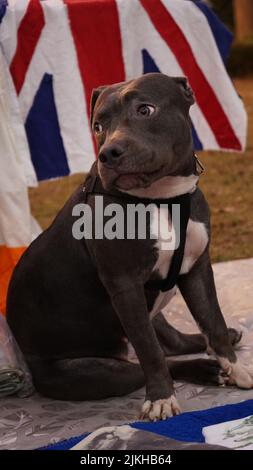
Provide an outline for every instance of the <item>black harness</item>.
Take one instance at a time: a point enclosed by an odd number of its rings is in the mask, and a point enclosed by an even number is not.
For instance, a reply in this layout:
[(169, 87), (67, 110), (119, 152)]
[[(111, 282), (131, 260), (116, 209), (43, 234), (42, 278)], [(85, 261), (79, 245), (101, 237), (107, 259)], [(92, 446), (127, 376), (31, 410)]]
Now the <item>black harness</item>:
[[(153, 290), (160, 290), (164, 292), (173, 288), (177, 283), (183, 259), (185, 247), (187, 227), (190, 215), (191, 205), (191, 193), (187, 193), (171, 198), (149, 199), (151, 198), (139, 198), (119, 191), (114, 189), (110, 192), (104, 189), (101, 181), (98, 175), (94, 175), (90, 174), (83, 187), (85, 202), (86, 202), (89, 194), (113, 196), (132, 204), (137, 204), (141, 203), (145, 205), (154, 204), (160, 207), (161, 204), (166, 204), (171, 214), (172, 214), (172, 205), (176, 204), (180, 206), (180, 238), (178, 247), (174, 251), (172, 259), (168, 273), (165, 279), (158, 279), (150, 280), (145, 283), (145, 288)], [(203, 168), (196, 156), (196, 174), (200, 174), (203, 172)]]

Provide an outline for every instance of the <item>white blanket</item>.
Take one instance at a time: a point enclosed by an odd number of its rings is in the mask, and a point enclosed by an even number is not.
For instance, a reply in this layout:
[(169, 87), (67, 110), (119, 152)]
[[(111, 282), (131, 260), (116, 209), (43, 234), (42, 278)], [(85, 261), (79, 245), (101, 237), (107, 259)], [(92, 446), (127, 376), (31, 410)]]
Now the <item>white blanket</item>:
[[(25, 399), (11, 398), (0, 399), (0, 449), (33, 449), (87, 432), (91, 432), (103, 426), (113, 426), (138, 420), (139, 413), (144, 397), (144, 388), (124, 397), (91, 402), (69, 402), (57, 401), (35, 395)], [(216, 264), (214, 270), (220, 303), (228, 324), (240, 328), (243, 332), (242, 348), (237, 352), (242, 362), (250, 362), (253, 355), (253, 291), (252, 287), (253, 271), (253, 259), (248, 259)], [(190, 411), (210, 408), (226, 404), (236, 403), (253, 398), (253, 390), (243, 390), (233, 387), (207, 387), (181, 383), (176, 383), (177, 397), (183, 411)], [(166, 309), (166, 317), (174, 326), (186, 332), (196, 332), (197, 328), (188, 311), (181, 296), (177, 295)]]

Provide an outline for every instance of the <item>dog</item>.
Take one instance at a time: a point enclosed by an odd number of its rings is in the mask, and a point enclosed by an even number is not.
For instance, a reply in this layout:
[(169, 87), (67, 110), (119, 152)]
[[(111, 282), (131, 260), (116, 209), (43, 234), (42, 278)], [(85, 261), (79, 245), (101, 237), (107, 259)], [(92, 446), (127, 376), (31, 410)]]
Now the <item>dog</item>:
[[(91, 124), (98, 148), (98, 159), (93, 165), (84, 184), (75, 191), (48, 229), (30, 245), (15, 268), (9, 287), (7, 302), (7, 320), (24, 354), (32, 373), (36, 389), (45, 396), (66, 400), (91, 400), (127, 394), (145, 385), (146, 394), (141, 413), (141, 419), (160, 420), (180, 413), (180, 407), (174, 394), (173, 380), (177, 379), (206, 384), (227, 384), (245, 388), (253, 388), (253, 372), (237, 360), (234, 346), (240, 341), (241, 333), (227, 328), (218, 303), (209, 253), (210, 231), (210, 217), (208, 205), (198, 185), (200, 165), (194, 154), (189, 111), (195, 97), (185, 77), (171, 77), (158, 73), (152, 73), (121, 83), (94, 89), (91, 100)], [(144, 238), (73, 236), (80, 219), (80, 208), (85, 204), (89, 209), (89, 216), (96, 216), (97, 197), (102, 198), (107, 213), (106, 224), (113, 207), (119, 206), (124, 216), (130, 203), (154, 203), (160, 218), (161, 232), (167, 232), (172, 226), (172, 212), (164, 210), (163, 202), (180, 206), (181, 226), (181, 241), (175, 249), (162, 249), (162, 236)], [(175, 293), (176, 286), (180, 289), (183, 297), (200, 329), (200, 334), (183, 334), (167, 323), (161, 311)], [(208, 350), (216, 359), (198, 359), (186, 361), (171, 361), (168, 356), (202, 352)], [(127, 360), (129, 343), (133, 346), (140, 363)], [(147, 220), (147, 226), (152, 229), (153, 220)]]

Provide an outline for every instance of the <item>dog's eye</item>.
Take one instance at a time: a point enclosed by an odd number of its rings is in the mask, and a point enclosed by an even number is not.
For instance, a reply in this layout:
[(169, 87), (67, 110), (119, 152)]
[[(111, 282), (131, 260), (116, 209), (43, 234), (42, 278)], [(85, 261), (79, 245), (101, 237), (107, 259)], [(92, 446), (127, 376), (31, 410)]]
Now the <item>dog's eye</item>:
[(141, 116), (148, 117), (155, 112), (155, 107), (151, 105), (143, 104), (144, 105), (140, 105), (137, 110), (137, 114)]
[(94, 132), (97, 134), (102, 133), (103, 129), (103, 127), (100, 123), (96, 122), (94, 124)]

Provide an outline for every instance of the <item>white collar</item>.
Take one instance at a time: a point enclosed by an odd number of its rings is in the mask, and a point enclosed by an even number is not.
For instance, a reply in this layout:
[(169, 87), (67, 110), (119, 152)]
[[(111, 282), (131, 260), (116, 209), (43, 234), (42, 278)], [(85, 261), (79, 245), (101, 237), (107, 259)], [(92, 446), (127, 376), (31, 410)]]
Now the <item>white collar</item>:
[(143, 188), (138, 188), (130, 190), (124, 190), (120, 189), (120, 191), (128, 194), (134, 196), (142, 198), (159, 199), (167, 199), (181, 195), (187, 193), (191, 193), (195, 191), (199, 179), (198, 175), (193, 174), (188, 176), (166, 176), (152, 183), (149, 187)]

